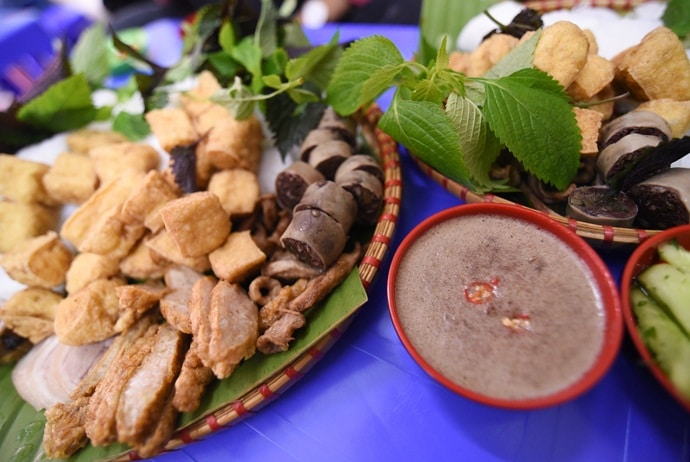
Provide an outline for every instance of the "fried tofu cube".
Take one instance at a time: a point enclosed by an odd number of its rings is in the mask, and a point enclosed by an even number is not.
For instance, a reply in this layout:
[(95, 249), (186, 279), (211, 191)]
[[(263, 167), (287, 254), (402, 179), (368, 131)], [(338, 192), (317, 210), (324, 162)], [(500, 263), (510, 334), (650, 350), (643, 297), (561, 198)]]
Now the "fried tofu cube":
[(166, 269), (170, 266), (171, 262), (167, 260), (158, 254), (155, 254), (157, 258), (154, 258), (154, 251), (145, 244), (151, 237), (144, 237), (127, 256), (122, 259), (119, 264), (119, 268), (122, 274), (128, 277), (136, 279), (154, 279), (162, 277)]
[(98, 185), (98, 178), (91, 158), (86, 155), (69, 152), (58, 154), (54, 163), (43, 177), (43, 184), (48, 194), (58, 202), (64, 204), (68, 203), (81, 204), (87, 200), (94, 192)]
[(576, 107), (572, 108), (575, 113), (577, 124), (580, 129), (582, 136), (582, 140), (581, 155), (595, 155), (599, 153), (598, 144), (599, 133), (602, 123), (602, 114), (598, 111)]
[(11, 201), (25, 203), (38, 203), (49, 206), (57, 205), (56, 201), (48, 194), (43, 184), (43, 177), (48, 171), (50, 167), (46, 164), (16, 157), (17, 156), (6, 154), (0, 154), (0, 195)]
[(690, 101), (677, 101), (669, 99), (661, 99), (659, 100), (652, 100), (641, 103), (635, 110), (644, 110), (656, 113), (667, 121), (671, 128), (672, 137), (679, 138), (685, 135), (690, 129)]
[(160, 214), (166, 229), (170, 237), (176, 245), (181, 255), (185, 257), (199, 257), (207, 254), (224, 243), (231, 228), (230, 216), (224, 211), (218, 196), (210, 192), (204, 191), (190, 194), (186, 196), (170, 201), (160, 208)]
[(196, 86), (188, 92), (181, 95), (180, 100), (182, 107), (193, 120), (216, 103), (209, 100), (211, 96), (222, 88), (218, 81), (210, 71), (204, 70), (198, 76)]
[(118, 260), (106, 255), (85, 252), (77, 254), (74, 258), (66, 274), (65, 288), (68, 294), (72, 294), (94, 281), (100, 279), (108, 279), (117, 275), (119, 271)]
[(78, 246), (78, 250), (82, 252), (91, 252), (110, 256), (111, 258), (120, 259), (126, 256), (136, 244), (146, 231), (145, 227), (141, 224), (137, 223), (127, 223), (121, 217), (120, 208), (117, 208), (104, 215), (94, 222), (89, 230), (89, 232)]
[(246, 230), (232, 233), (228, 236), (226, 242), (219, 248), (213, 251), (209, 256), (211, 267), (215, 275), (220, 278), (232, 283), (237, 282), (242, 282), (258, 271), (265, 260), (266, 256), (253, 240), (250, 231)]
[(462, 73), (467, 75), (469, 70), (470, 57), (471, 53), (468, 52), (452, 51), (449, 56), (449, 60), (448, 67), (453, 71)]
[(82, 244), (97, 226), (103, 226), (103, 221), (119, 213), (124, 203), (132, 192), (141, 181), (144, 175), (139, 172), (130, 170), (116, 179), (100, 186), (98, 190), (85, 202), (63, 223), (60, 233), (62, 237), (82, 251)]
[(45, 234), (49, 230), (54, 229), (57, 224), (59, 216), (56, 210), (37, 204), (29, 204), (6, 201), (0, 201), (0, 243), (0, 252), (6, 252), (12, 249), (14, 246), (27, 239)]
[(126, 142), (127, 140), (125, 136), (115, 131), (109, 131), (89, 129), (80, 129), (67, 134), (66, 141), (69, 151), (80, 154), (87, 154), (91, 149), (99, 146), (117, 143)]
[(213, 174), (208, 185), (208, 191), (212, 192), (219, 198), (223, 208), (231, 217), (247, 215), (252, 213), (259, 198), (260, 192), (260, 188), (257, 175), (253, 172), (243, 169), (225, 169), (217, 172)]
[(0, 319), (17, 334), (28, 339), (35, 344), (53, 334), (55, 313), (58, 305), (64, 299), (61, 295), (48, 289), (36, 287), (29, 287), (16, 293), (0, 307)]
[(180, 108), (165, 108), (163, 109), (155, 109), (146, 113), (145, 117), (151, 127), (153, 133), (161, 146), (165, 151), (169, 152), (177, 146), (187, 146), (196, 142), (199, 137), (194, 127), (190, 118), (184, 110)]
[(599, 48), (598, 43), (596, 37), (592, 31), (593, 30), (587, 29), (583, 29), (583, 33), (584, 33), (589, 43), (589, 53), (591, 54), (598, 55), (599, 51)]
[(104, 340), (116, 334), (115, 326), (119, 316), (118, 299), (116, 288), (124, 284), (123, 280), (115, 279), (99, 279), (94, 281), (63, 299), (57, 306), (55, 311), (54, 330), (60, 342), (67, 345), (79, 346)]
[(122, 209), (122, 218), (129, 223), (141, 223), (154, 234), (163, 228), (163, 223), (159, 213), (160, 208), (168, 202), (179, 197), (179, 191), (174, 188), (160, 172), (153, 170), (146, 174), (142, 181), (137, 184), (130, 195), (124, 203)]
[(610, 120), (613, 116), (615, 108), (615, 104), (612, 98), (616, 95), (616, 91), (612, 85), (608, 85), (591, 99), (590, 103), (595, 103), (598, 101), (603, 101), (598, 104), (591, 104), (588, 108), (596, 111), (602, 113), (602, 121)]
[(615, 66), (608, 60), (598, 55), (590, 53), (584, 66), (567, 89), (568, 94), (576, 101), (588, 101), (601, 91), (614, 80), (615, 72)]
[(129, 142), (125, 142), (97, 147), (90, 150), (89, 155), (93, 162), (95, 171), (102, 184), (114, 179), (123, 173), (124, 171), (132, 169), (143, 173), (156, 169), (160, 163), (160, 155), (153, 147), (147, 144)]
[(207, 255), (195, 257), (187, 257), (182, 255), (178, 247), (171, 237), (167, 230), (163, 229), (144, 244), (152, 251), (151, 257), (153, 261), (159, 264), (172, 263), (189, 267), (196, 271), (203, 272), (209, 270), (211, 266)]
[(508, 34), (493, 34), (479, 45), (469, 56), (469, 63), (466, 74), (470, 77), (479, 77), (483, 75), (514, 48), (518, 45), (519, 39)]
[(210, 163), (218, 169), (243, 168), (256, 172), (258, 171), (262, 152), (263, 134), (260, 122), (253, 116), (247, 119), (239, 120), (232, 117), (227, 117), (219, 119), (207, 135), (205, 150)]
[(72, 253), (62, 241), (57, 233), (52, 230), (41, 236), (22, 241), (11, 250), (0, 256), (0, 263), (11, 278), (26, 285), (44, 288), (52, 288), (64, 283), (67, 271), (73, 258)]
[(634, 97), (640, 100), (671, 99), (678, 101), (690, 100), (690, 60), (682, 43), (676, 34), (665, 26), (660, 26), (644, 36), (640, 43), (624, 51), (612, 60), (617, 65), (616, 74), (616, 80), (628, 89)]
[(544, 28), (535, 50), (533, 63), (535, 67), (549, 74), (565, 88), (570, 86), (586, 63), (589, 55), (589, 42), (586, 35), (578, 25), (568, 21), (558, 21)]
[(199, 134), (204, 135), (209, 133), (214, 127), (217, 124), (224, 119), (228, 118), (232, 118), (232, 114), (224, 107), (218, 104), (213, 103), (207, 107), (205, 111), (199, 113), (193, 121), (195, 128)]

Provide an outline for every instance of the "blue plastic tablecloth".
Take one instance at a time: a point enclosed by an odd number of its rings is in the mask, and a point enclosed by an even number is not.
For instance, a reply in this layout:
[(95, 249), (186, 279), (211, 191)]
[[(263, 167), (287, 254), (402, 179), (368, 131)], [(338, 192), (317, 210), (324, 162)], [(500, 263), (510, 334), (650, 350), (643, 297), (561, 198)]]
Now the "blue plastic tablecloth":
[[(308, 373), (278, 398), (250, 417), (201, 441), (155, 458), (159, 462), (208, 461), (311, 461), (352, 462), (410, 460), (493, 462), (498, 461), (531, 462), (551, 461), (690, 462), (690, 415), (668, 396), (642, 364), (629, 339), (625, 339), (619, 357), (603, 380), (583, 396), (560, 406), (534, 411), (511, 411), (491, 408), (460, 397), (432, 380), (410, 357), (397, 337), (389, 317), (386, 293), (387, 268), (394, 250), (405, 235), (419, 222), (436, 212), (462, 203), (419, 170), (404, 151), (402, 157), (403, 187), (402, 207), (391, 249), (370, 289), (370, 298), (340, 339)], [(410, 58), (417, 47), (418, 28), (405, 26), (342, 25), (339, 29), (341, 40), (355, 39), (377, 33), (392, 39), (406, 58)], [(617, 280), (630, 250), (599, 250)], [(307, 33), (314, 43), (327, 41), (335, 30), (333, 26)], [(388, 95), (379, 102), (386, 107)]]

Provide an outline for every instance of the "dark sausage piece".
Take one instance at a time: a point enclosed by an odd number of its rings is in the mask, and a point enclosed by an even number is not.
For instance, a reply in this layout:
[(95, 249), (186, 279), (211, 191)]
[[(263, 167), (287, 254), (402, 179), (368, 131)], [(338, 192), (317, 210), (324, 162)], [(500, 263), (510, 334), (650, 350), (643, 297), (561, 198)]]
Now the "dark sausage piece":
[(332, 141), (323, 142), (315, 146), (308, 153), (308, 157), (301, 159), (307, 162), (322, 173), (326, 179), (333, 179), (337, 170), (343, 162), (353, 154), (352, 146), (346, 142), (341, 140), (330, 140)]
[(384, 190), (383, 185), (376, 176), (371, 174), (365, 170), (353, 170), (351, 171), (339, 172), (336, 177), (336, 183), (353, 195), (357, 204), (357, 222), (366, 226), (375, 224), (382, 206)]
[(302, 161), (296, 161), (281, 172), (276, 177), (275, 184), (277, 200), (280, 206), (291, 211), (293, 207), (298, 204), (309, 185), (316, 182), (324, 180), (324, 175), (315, 168), (307, 163)]
[(310, 209), (316, 209), (324, 212), (336, 220), (342, 227), (346, 234), (348, 233), (354, 222), (357, 216), (357, 204), (352, 194), (332, 181), (325, 180), (310, 184), (306, 190), (301, 200), (294, 208), (294, 212)]
[(281, 245), (302, 261), (322, 271), (329, 267), (340, 255), (344, 249), (347, 241), (347, 235), (340, 223), (326, 213), (317, 209), (304, 209), (295, 212), (289, 225), (281, 237)]

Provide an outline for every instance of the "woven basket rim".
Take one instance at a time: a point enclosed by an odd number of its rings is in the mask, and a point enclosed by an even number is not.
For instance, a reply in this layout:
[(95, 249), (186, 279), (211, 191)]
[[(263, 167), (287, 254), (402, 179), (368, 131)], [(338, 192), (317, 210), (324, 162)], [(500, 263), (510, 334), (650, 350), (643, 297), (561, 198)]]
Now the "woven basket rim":
[[(541, 212), (545, 215), (567, 227), (596, 247), (607, 247), (631, 245), (637, 245), (653, 235), (658, 234), (661, 230), (616, 227), (607, 225), (599, 225), (577, 220), (554, 213)], [(482, 194), (474, 192), (467, 187), (447, 177), (420, 159), (411, 152), (410, 156), (423, 172), (429, 176), (442, 187), (452, 194), (468, 203), (486, 202), (518, 205), (532, 210), (536, 209), (506, 199), (496, 194)]]
[[(353, 314), (327, 332), (308, 350), (288, 365), (242, 396), (178, 429), (165, 447), (164, 452), (174, 450), (212, 435), (219, 430), (226, 428), (238, 423), (278, 397), (301, 378), (312, 366), (316, 364), (333, 345), (347, 328), (362, 307), (359, 307)], [(402, 195), (402, 181), (401, 166), (397, 143), (392, 138), (376, 127), (383, 111), (375, 104), (356, 115), (359, 123), (375, 150), (384, 171), (384, 195), (383, 206), (372, 235), (358, 266), (359, 277), (367, 292), (387, 254), (398, 221)], [(129, 451), (113, 458), (117, 461), (141, 460), (135, 452)]]

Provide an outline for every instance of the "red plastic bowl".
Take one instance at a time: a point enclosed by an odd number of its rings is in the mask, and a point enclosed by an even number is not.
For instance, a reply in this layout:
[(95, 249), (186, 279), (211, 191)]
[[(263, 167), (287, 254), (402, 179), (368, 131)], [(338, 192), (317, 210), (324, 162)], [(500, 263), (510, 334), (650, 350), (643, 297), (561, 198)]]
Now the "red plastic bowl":
[(656, 363), (638, 330), (635, 316), (630, 303), (630, 290), (636, 276), (644, 269), (658, 260), (657, 248), (663, 243), (675, 238), (684, 247), (690, 250), (690, 224), (667, 229), (647, 239), (634, 250), (627, 262), (622, 275), (621, 286), (621, 297), (624, 321), (631, 338), (642, 359), (653, 375), (661, 384), (686, 410), (690, 411), (690, 401), (678, 393), (670, 381)]
[[(620, 303), (616, 284), (607, 267), (597, 253), (581, 238), (566, 227), (541, 213), (521, 206), (490, 203), (477, 203), (458, 206), (439, 212), (416, 226), (403, 240), (393, 256), (387, 286), (390, 315), (399, 338), (410, 355), (429, 375), (449, 389), (469, 399), (495, 407), (520, 410), (541, 408), (555, 405), (571, 400), (593, 387), (609, 370), (620, 348), (624, 328)], [(601, 311), (595, 315), (604, 317), (601, 323), (603, 330), (599, 351), (591, 354), (588, 368), (578, 372), (568, 384), (544, 393), (514, 397), (499, 396), (500, 392), (488, 394), (479, 387), (469, 388), (451, 379), (438, 370), (444, 367), (433, 367), (434, 358), (424, 357), (412, 342), (401, 321), (396, 289), (401, 263), (418, 239), (446, 221), (460, 219), (471, 215), (500, 216), (527, 222), (554, 236), (555, 240), (570, 248), (575, 257), (584, 262), (585, 271), (589, 270), (591, 285), (595, 294), (602, 302)], [(438, 325), (452, 332), (441, 334), (442, 329), (435, 330), (431, 335), (446, 335), (455, 339), (459, 338), (458, 330), (448, 329), (445, 319)], [(420, 303), (407, 304), (408, 314), (415, 311), (425, 319), (427, 314), (419, 309)], [(407, 282), (405, 288), (415, 284), (418, 278), (420, 291), (428, 290), (421, 276)], [(459, 247), (464, 243), (463, 235), (458, 233), (456, 242)], [(497, 299), (496, 305), (500, 311), (507, 305)], [(453, 272), (452, 268), (442, 266), (437, 270)], [(449, 309), (454, 310), (454, 299), (450, 297)], [(459, 308), (457, 318), (467, 312)], [(465, 316), (461, 321), (466, 327), (469, 322)], [(460, 289), (458, 293), (467, 296), (467, 292)], [(494, 319), (490, 329), (496, 331)], [(437, 306), (438, 301), (434, 299), (431, 306)], [(506, 293), (511, 291), (507, 290), (499, 296), (507, 297)], [(469, 306), (463, 301), (461, 307)], [(512, 383), (512, 379), (502, 383)], [(466, 353), (459, 356), (466, 358)]]

